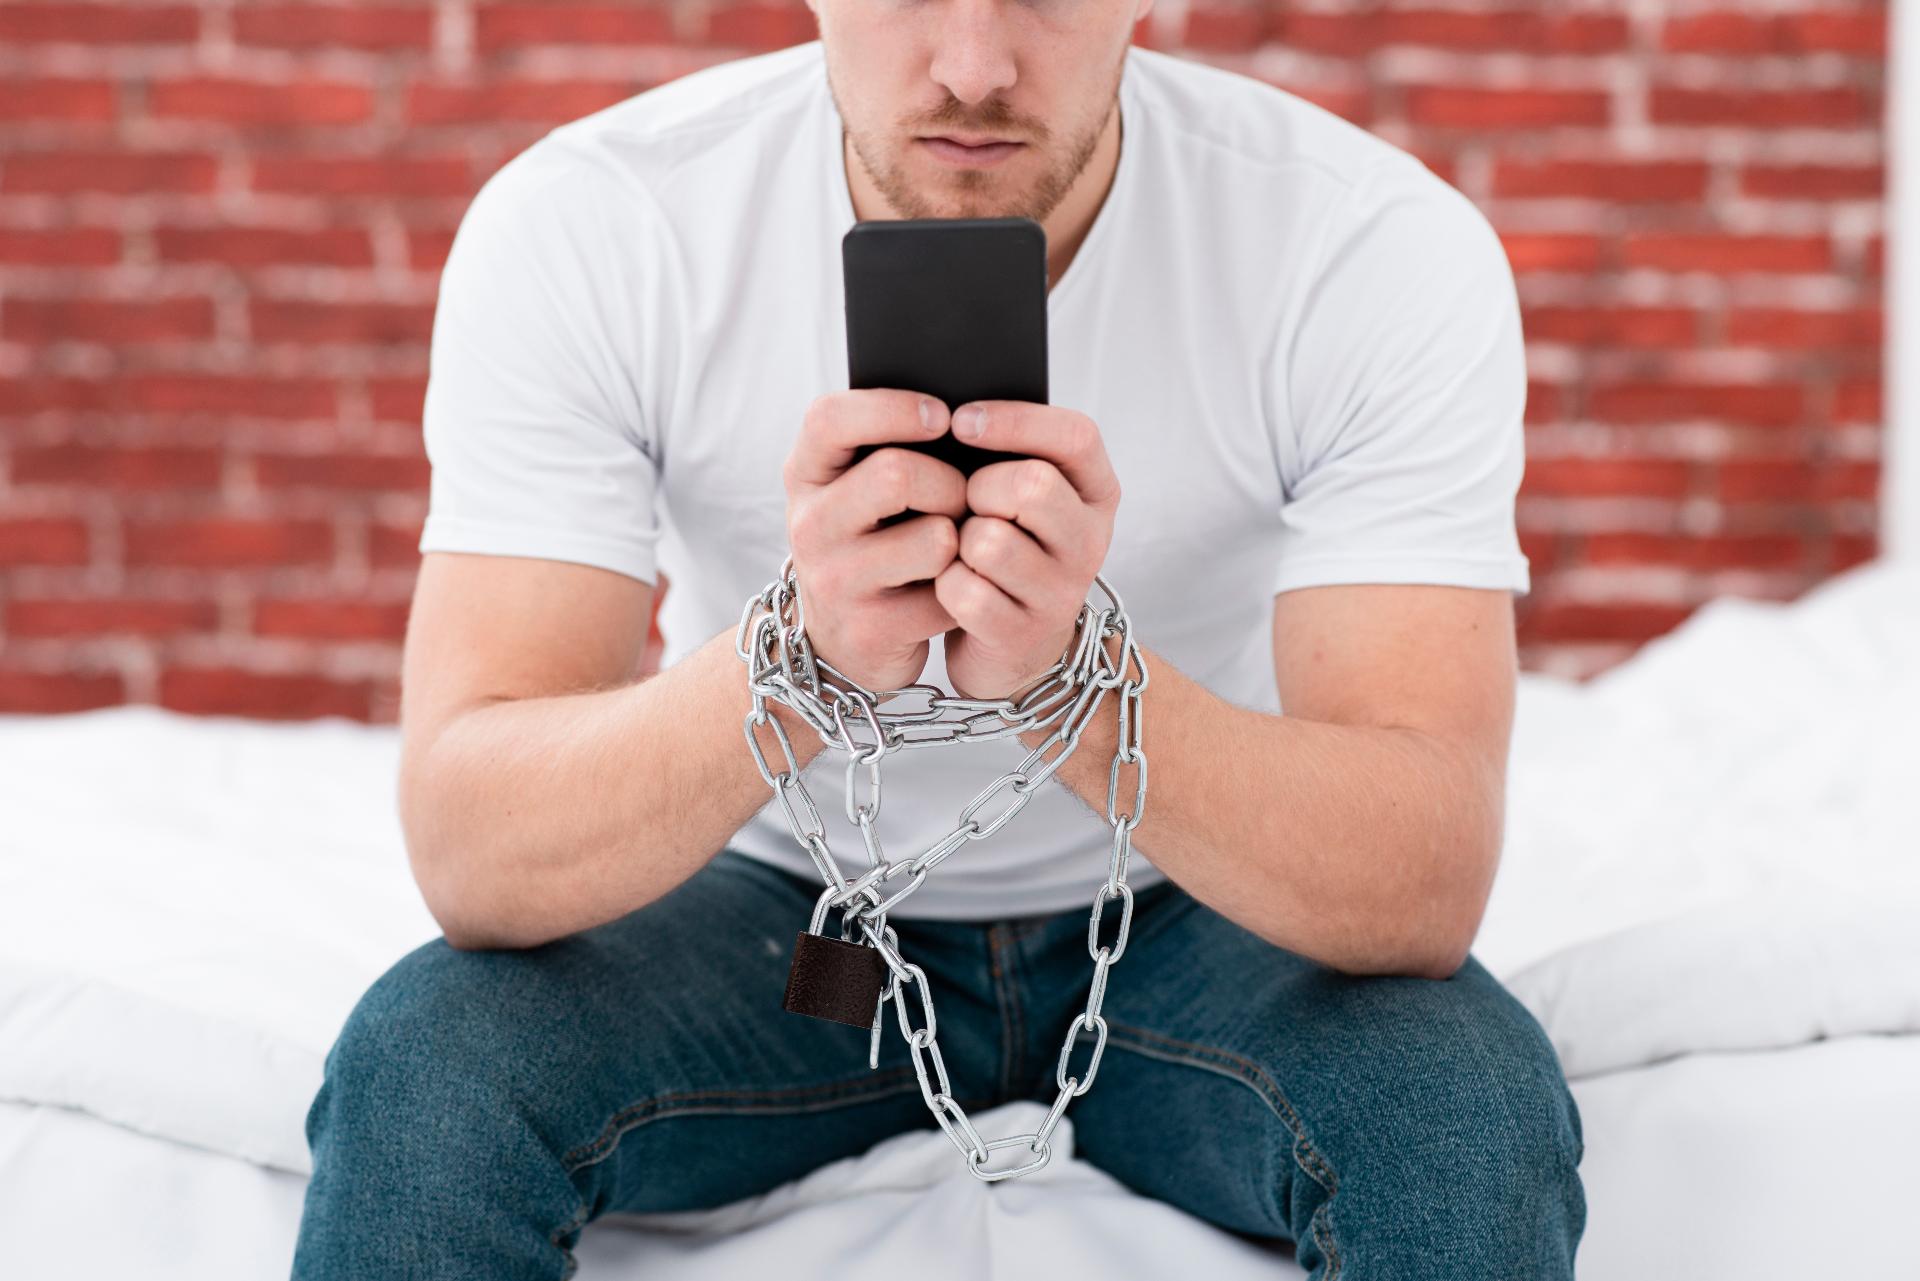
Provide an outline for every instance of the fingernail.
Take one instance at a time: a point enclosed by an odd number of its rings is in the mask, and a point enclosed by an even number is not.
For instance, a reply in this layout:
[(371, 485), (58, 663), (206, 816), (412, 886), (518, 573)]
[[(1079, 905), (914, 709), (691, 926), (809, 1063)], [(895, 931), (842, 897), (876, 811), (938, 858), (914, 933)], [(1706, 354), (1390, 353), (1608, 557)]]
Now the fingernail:
[(978, 406), (967, 406), (956, 413), (954, 417), (954, 431), (960, 437), (970, 439), (978, 438), (982, 433), (983, 427), (984, 409)]
[(936, 418), (933, 401), (923, 397), (919, 402), (919, 413), (924, 430), (934, 430), (936, 426)]

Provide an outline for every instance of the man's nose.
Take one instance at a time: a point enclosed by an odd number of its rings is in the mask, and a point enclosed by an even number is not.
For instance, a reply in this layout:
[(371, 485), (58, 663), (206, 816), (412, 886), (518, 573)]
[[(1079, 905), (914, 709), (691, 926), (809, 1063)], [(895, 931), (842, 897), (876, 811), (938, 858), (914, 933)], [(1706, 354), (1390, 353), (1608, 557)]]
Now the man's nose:
[(1003, 15), (1003, 0), (949, 0), (934, 31), (934, 54), (929, 73), (962, 102), (975, 103), (1011, 86), (1016, 77), (1010, 27)]

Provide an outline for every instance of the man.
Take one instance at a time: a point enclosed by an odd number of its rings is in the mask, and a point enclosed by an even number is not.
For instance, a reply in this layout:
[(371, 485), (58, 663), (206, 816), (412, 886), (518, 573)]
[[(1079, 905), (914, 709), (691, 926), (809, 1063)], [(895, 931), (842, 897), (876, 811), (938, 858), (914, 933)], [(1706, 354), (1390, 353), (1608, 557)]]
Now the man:
[[(603, 1212), (693, 1209), (753, 1195), (931, 1119), (900, 1037), (868, 1069), (868, 1034), (780, 1008), (792, 943), (822, 887), (741, 737), (750, 698), (734, 638), (743, 607), (793, 554), (817, 652), (879, 689), (921, 681), (1001, 697), (1057, 659), (1096, 570), (1122, 594), (1150, 677), (1140, 721), (1151, 799), (1133, 834), (1134, 925), (1104, 1003), (1110, 1034), (1095, 1082), (1069, 1109), (1076, 1152), (1138, 1189), (1234, 1231), (1289, 1241), (1314, 1278), (1569, 1278), (1584, 1219), (1579, 1115), (1545, 1033), (1469, 952), (1497, 865), (1515, 676), (1511, 592), (1529, 589), (1511, 510), (1522, 467), (1524, 364), (1513, 284), (1496, 236), (1469, 203), (1404, 153), (1271, 86), (1128, 44), (1150, 4), (867, 6), (819, 0), (820, 41), (695, 73), (555, 130), (490, 179), (462, 223), (442, 283), (424, 425), (434, 478), (405, 664), (400, 804), (414, 873), (444, 932), (379, 978), (343, 1027), (307, 1122), (315, 1159), (294, 1269), (299, 1278), (568, 1277), (582, 1227)], [(1088, 997), (1087, 910), (1108, 860), (1105, 786), (1119, 728), (1104, 714), (1012, 824), (945, 861), (888, 918), (939, 1000), (938, 1038), (960, 1108), (1055, 1098), (1059, 1041)], [(909, 389), (846, 390), (839, 240), (856, 219), (1011, 215), (1040, 220), (1049, 246), (1052, 406), (987, 401), (982, 446), (1028, 455), (967, 476), (915, 450), (852, 451), (957, 430), (963, 416)], [(901, 858), (950, 833), (967, 799), (1045, 736), (890, 755), (879, 838)], [(771, 702), (818, 794), (845, 766), (795, 712)], [(661, 672), (635, 682), (660, 569), (671, 568)], [(827, 840), (846, 866), (860, 833), (826, 804)]]

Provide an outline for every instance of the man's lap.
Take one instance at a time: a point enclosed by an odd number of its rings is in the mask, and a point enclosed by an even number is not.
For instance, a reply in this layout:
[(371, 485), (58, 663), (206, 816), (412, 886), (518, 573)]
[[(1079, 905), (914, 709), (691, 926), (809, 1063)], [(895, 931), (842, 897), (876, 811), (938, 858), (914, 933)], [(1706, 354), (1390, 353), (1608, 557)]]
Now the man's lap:
[[(1585, 1212), (1575, 1168), (1582, 1146), (1578, 1113), (1549, 1040), (1532, 1015), (1473, 956), (1448, 980), (1343, 974), (1262, 940), (1177, 888), (1162, 884), (1139, 894), (1126, 950), (1111, 967), (1101, 1012), (1110, 1030), (1089, 1092), (1069, 1104), (1077, 1153), (1139, 1191), (1235, 1231), (1296, 1241), (1302, 1266), (1328, 1265), (1325, 1275), (1393, 1276), (1420, 1258), (1427, 1275), (1567, 1275)], [(1033, 921), (1017, 935), (1018, 960), (1035, 1000), (1027, 1019), (1044, 1025), (1030, 1055), (1055, 1047), (1085, 1000), (1090, 970), (1084, 913), (1077, 920)], [(1033, 1097), (1050, 1102), (1057, 1089), (1049, 1054), (1032, 1080)], [(1092, 1036), (1084, 1032), (1067, 1070), (1083, 1073)]]
[[(400, 960), (365, 994), (328, 1058), (328, 1080), (309, 1117), (318, 1183), (404, 1168), (467, 1181), (475, 1209), (522, 1178), (503, 1164), (495, 1188), (460, 1167), (486, 1161), (491, 1126), (507, 1130), (503, 1146), (542, 1168), (539, 1221), (561, 1247), (598, 1213), (701, 1208), (765, 1190), (906, 1129), (934, 1127), (891, 1010), (883, 1023), (879, 1070), (868, 1070), (866, 1031), (788, 1013), (780, 1006), (795, 932), (811, 916), (815, 887), (729, 849), (664, 898), (618, 920), (536, 949), (458, 952), (437, 939)], [(1579, 1147), (1577, 1113), (1538, 1023), (1473, 959), (1449, 980), (1345, 976), (1266, 943), (1166, 883), (1139, 892), (1125, 953), (1112, 969), (1102, 1011), (1111, 1031), (1091, 1089), (1068, 1105), (1077, 1153), (1139, 1190), (1236, 1231), (1303, 1241), (1299, 1257), (1388, 1276), (1396, 1249), (1471, 1266), (1526, 1248), (1520, 1240), (1485, 1246), (1486, 1233), (1579, 1234), (1567, 1180)], [(1088, 993), (1087, 911), (989, 922), (894, 921), (903, 955), (929, 973), (941, 1052), (961, 1107), (970, 1114), (1014, 1096), (1053, 1102), (1060, 1043)], [(385, 1144), (417, 1148), (408, 1162), (356, 1168), (353, 1099)], [(1556, 1275), (1551, 1241), (1532, 1275)], [(1084, 1041), (1068, 1070), (1085, 1072)], [(525, 1237), (528, 1259), (548, 1248)]]

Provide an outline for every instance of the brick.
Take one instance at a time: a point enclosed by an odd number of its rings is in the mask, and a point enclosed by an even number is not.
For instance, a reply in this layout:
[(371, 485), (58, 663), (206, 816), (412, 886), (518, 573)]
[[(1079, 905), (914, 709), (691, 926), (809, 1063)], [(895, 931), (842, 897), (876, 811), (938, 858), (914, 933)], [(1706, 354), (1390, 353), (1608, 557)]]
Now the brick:
[(1382, 38), (1378, 12), (1348, 7), (1331, 10), (1304, 10), (1292, 5), (1275, 6), (1196, 9), (1190, 12), (1188, 43), (1193, 44), (1191, 19), (1205, 12), (1210, 22), (1218, 22), (1228, 32), (1250, 20), (1265, 23), (1251, 37), (1231, 47), (1244, 48), (1270, 40), (1297, 51), (1340, 57), (1361, 57), (1377, 48)]
[(1795, 49), (1811, 52), (1825, 51), (1852, 54), (1879, 59), (1886, 55), (1888, 48), (1889, 22), (1887, 5), (1869, 5), (1856, 10), (1824, 10), (1785, 14), (1780, 20), (1788, 33), (1788, 41)]
[(1832, 409), (1833, 420), (1843, 423), (1866, 424), (1880, 424), (1884, 418), (1881, 384), (1877, 381), (1851, 381), (1842, 383), (1835, 388)]
[(1648, 232), (1627, 237), (1623, 249), (1625, 265), (1675, 271), (1695, 271), (1719, 274), (1828, 272), (1834, 268), (1832, 246), (1825, 236), (1755, 235)]
[(260, 635), (335, 640), (401, 640), (404, 636), (409, 607), (405, 602), (380, 603), (351, 600), (309, 600), (275, 599), (256, 602), (253, 613), (253, 630)]
[(345, 267), (372, 267), (375, 259), (370, 235), (364, 228), (344, 227), (313, 230), (232, 225), (212, 227), (160, 226), (153, 231), (156, 252), (163, 261), (217, 263), (238, 268), (287, 265), (291, 266), (318, 265)]
[(308, 378), (201, 374), (146, 374), (128, 378), (123, 386), (133, 408), (155, 413), (199, 414), (288, 419), (330, 420), (338, 417), (337, 389), (328, 381)]
[(1688, 348), (1696, 345), (1701, 323), (1699, 312), (1683, 307), (1593, 307), (1533, 306), (1523, 310), (1523, 328), (1529, 339), (1584, 346), (1659, 349)]
[(1785, 199), (1881, 199), (1885, 190), (1885, 171), (1882, 165), (1753, 165), (1742, 171), (1740, 188), (1744, 194), (1757, 197)]
[(1358, 57), (1384, 47), (1425, 47), (1469, 52), (1600, 53), (1624, 50), (1630, 38), (1630, 26), (1622, 15), (1598, 13), (1549, 14), (1532, 7), (1469, 10), (1432, 7), (1397, 9), (1361, 9), (1301, 11), (1290, 6), (1269, 6), (1270, 18), (1265, 38), (1299, 51), (1346, 57)]
[(369, 562), (376, 568), (402, 567), (409, 568), (417, 567), (422, 557), (417, 548), (423, 531), (420, 521), (401, 526), (377, 521), (369, 525), (367, 533)]
[(1572, 601), (1544, 601), (1529, 611), (1518, 629), (1528, 639), (1645, 641), (1672, 631), (1692, 613), (1691, 606), (1651, 603), (1587, 603)]
[(1643, 497), (1681, 499), (1687, 496), (1691, 483), (1691, 464), (1675, 459), (1606, 457), (1528, 458), (1521, 487), (1528, 496), (1568, 497)]
[(603, 48), (608, 46), (670, 44), (674, 39), (671, 10), (664, 4), (633, 4), (627, 5), (543, 3), (539, 4), (484, 4), (476, 7), (474, 36), (476, 49), (491, 51), (547, 44), (577, 44)]
[(1745, 129), (1866, 126), (1877, 124), (1880, 112), (1878, 98), (1857, 84), (1817, 88), (1770, 90), (1699, 89), (1670, 85), (1655, 85), (1649, 92), (1649, 115), (1655, 124), (1723, 126)]
[(135, 152), (66, 149), (40, 152), (13, 152), (0, 167), (0, 193), (62, 194), (93, 192), (120, 195), (184, 194), (203, 195), (213, 192), (219, 164), (213, 155), (194, 152)]
[(334, 550), (332, 528), (327, 522), (307, 520), (273, 520), (235, 517), (212, 517), (180, 520), (129, 522), (125, 534), (125, 556), (128, 566), (236, 567), (323, 564), (330, 560)]
[(408, 250), (408, 264), (413, 270), (438, 272), (443, 269), (448, 258), (455, 233), (454, 229), (410, 229), (407, 236)]
[(1587, 234), (1553, 234), (1502, 232), (1501, 239), (1513, 271), (1517, 273), (1557, 271), (1562, 272), (1592, 272), (1600, 268), (1603, 242), (1598, 236)]
[(124, 490), (173, 491), (219, 489), (222, 477), (222, 458), (216, 450), (167, 447), (98, 447), (66, 443), (44, 446), (17, 445), (13, 451), (11, 469), (13, 484), (79, 487)]
[(235, 667), (198, 667), (170, 666), (161, 671), (158, 703), (169, 709), (192, 714), (241, 716), (260, 719), (299, 720), (336, 716), (365, 721), (370, 708), (370, 685), (364, 680), (343, 681), (315, 675), (266, 673)]
[(1561, 559), (1560, 545), (1561, 540), (1558, 534), (1551, 534), (1534, 531), (1519, 531), (1518, 538), (1521, 552), (1527, 558), (1532, 575), (1537, 577), (1547, 575)]
[(1207, 52), (1242, 52), (1258, 48), (1267, 39), (1267, 17), (1261, 9), (1245, 6), (1224, 7), (1214, 6), (1195, 6), (1186, 15), (1182, 42), (1192, 50)]
[(1828, 10), (1764, 14), (1723, 11), (1694, 14), (1669, 19), (1662, 28), (1662, 47), (1674, 52), (1744, 55), (1789, 55), (1819, 52), (1835, 52), (1874, 57), (1884, 56), (1887, 46), (1887, 17), (1884, 5), (1852, 10)]
[(738, 4), (710, 7), (705, 10), (707, 20), (703, 39), (708, 43), (759, 51), (771, 51), (812, 40), (819, 36), (818, 25), (811, 11), (798, 0), (784, 4)]
[(1706, 420), (1759, 427), (1789, 427), (1805, 421), (1805, 389), (1798, 383), (1695, 383), (1672, 381), (1619, 382), (1590, 388), (1588, 402), (1589, 416), (1598, 421), (1630, 425), (1695, 420)]
[(120, 635), (160, 637), (218, 630), (218, 604), (210, 600), (84, 599), (15, 598), (7, 604), (5, 626), (10, 636), (44, 638)]
[(71, 414), (103, 411), (115, 407), (123, 401), (116, 382), (28, 373), (24, 377), (0, 378), (0, 418), (47, 413)]
[(1780, 308), (1752, 308), (1731, 310), (1726, 319), (1728, 341), (1735, 344), (1787, 349), (1810, 350), (1840, 348), (1859, 348), (1878, 351), (1883, 341), (1883, 312), (1875, 306), (1838, 310), (1816, 311)]
[(250, 301), (248, 314), (251, 335), (257, 342), (340, 343), (371, 345), (410, 343), (425, 345), (430, 340), (434, 305), (377, 302), (343, 303), (254, 298)]
[(1493, 195), (1508, 198), (1570, 198), (1600, 200), (1612, 203), (1669, 202), (1696, 202), (1705, 198), (1708, 176), (1707, 164), (1699, 161), (1670, 161), (1522, 160), (1504, 157), (1496, 162), (1492, 182)]
[(0, 301), (0, 338), (36, 345), (58, 342), (126, 343), (209, 339), (215, 334), (214, 300), (203, 295), (140, 300), (67, 297), (44, 299), (14, 296)]
[(1715, 497), (1724, 503), (1827, 503), (1831, 501), (1873, 501), (1879, 497), (1882, 474), (1879, 461), (1848, 461), (1844, 458), (1821, 461), (1807, 457), (1783, 457), (1779, 459), (1727, 459), (1717, 466), (1715, 480)]
[(373, 96), (369, 86), (341, 81), (306, 79), (267, 82), (208, 76), (156, 81), (149, 89), (147, 110), (154, 117), (205, 120), (241, 125), (327, 125), (350, 124), (368, 120), (373, 112)]
[(1553, 14), (1545, 18), (1540, 52), (1594, 54), (1621, 52), (1627, 50), (1632, 41), (1632, 26), (1624, 14), (1597, 12)]
[(69, 121), (112, 121), (116, 113), (116, 86), (109, 80), (34, 77), (0, 79), (0, 122)]
[(1779, 33), (1775, 23), (1767, 16), (1721, 11), (1670, 17), (1662, 24), (1660, 45), (1670, 52), (1758, 54), (1777, 52)]
[(429, 49), (433, 42), (434, 10), (430, 7), (364, 7), (358, 4), (319, 5), (295, 4), (287, 5), (250, 5), (235, 8), (232, 15), (235, 42), (244, 45), (298, 49), (337, 47), (371, 50)]
[(53, 517), (24, 517), (8, 519), (0, 517), (0, 565), (17, 566), (27, 565), (76, 566), (87, 564), (89, 559), (89, 535), (85, 524), (80, 519)]
[(1372, 92), (1366, 87), (1347, 87), (1292, 80), (1263, 79), (1284, 91), (1355, 123), (1364, 124), (1372, 120)]
[(1667, 565), (1702, 571), (1738, 569), (1775, 570), (1803, 568), (1808, 559), (1808, 546), (1800, 536), (1789, 534), (1700, 535), (1661, 535), (1624, 531), (1588, 533), (1582, 538), (1581, 551), (1587, 562), (1596, 565)]
[(1811, 459), (1795, 457), (1774, 459), (1729, 459), (1719, 462), (1713, 469), (1713, 496), (1722, 503), (1771, 502), (1799, 501), (1811, 497), (1818, 478), (1818, 467)]
[(1882, 469), (1878, 461), (1851, 461), (1829, 458), (1819, 470), (1811, 494), (1818, 501), (1876, 501), (1881, 496), (1882, 482)]
[(109, 266), (119, 261), (121, 253), (121, 233), (114, 228), (81, 226), (43, 229), (0, 227), (0, 264), (48, 267)]
[(418, 425), (422, 419), (426, 382), (424, 378), (412, 379), (397, 378), (371, 380), (368, 386), (371, 416), (375, 422), (401, 422)]
[(1411, 123), (1425, 127), (1483, 130), (1526, 129), (1559, 126), (1596, 126), (1608, 123), (1611, 99), (1605, 91), (1569, 89), (1515, 89), (1462, 86), (1415, 86), (1406, 91), (1406, 116)]
[(1835, 534), (1830, 540), (1827, 573), (1834, 574), (1878, 558), (1882, 551), (1877, 534), (1869, 533), (1862, 535)]
[(406, 117), (411, 124), (485, 124), (507, 121), (560, 124), (608, 107), (640, 91), (640, 87), (628, 81), (540, 80), (512, 80), (472, 85), (414, 84), (407, 95)]
[(1528, 424), (1558, 421), (1563, 415), (1564, 392), (1562, 388), (1556, 385), (1535, 380), (1529, 382), (1523, 420)]
[(126, 694), (122, 679), (118, 674), (42, 672), (0, 668), (0, 711), (12, 714), (53, 714), (85, 711), (124, 703)]
[(289, 194), (418, 198), (469, 197), (478, 186), (468, 160), (455, 155), (307, 156), (276, 152), (253, 157), (251, 186), (257, 191)]
[(200, 16), (195, 7), (72, 3), (39, 3), (10, 0), (0, 6), (0, 46), (27, 44), (120, 44), (140, 46), (193, 43), (199, 38)]
[(1535, 7), (1479, 11), (1437, 8), (1382, 11), (1379, 16), (1380, 44), (1407, 45), (1470, 51), (1572, 52), (1585, 53), (1611, 52), (1626, 47), (1630, 27), (1622, 16), (1610, 14), (1547, 15)]
[(424, 491), (430, 478), (429, 461), (421, 455), (336, 454), (332, 455), (307, 455), (259, 456), (252, 461), (257, 482), (264, 488), (315, 488), (375, 491)]
[(1808, 457), (1784, 457), (1780, 459), (1726, 459), (1716, 468), (1715, 495), (1723, 503), (1827, 503), (1831, 501), (1873, 501), (1879, 497), (1882, 474), (1879, 461), (1848, 461), (1844, 459), (1813, 460)]

